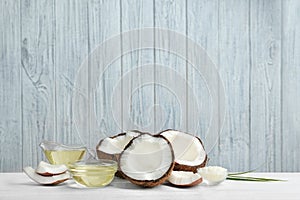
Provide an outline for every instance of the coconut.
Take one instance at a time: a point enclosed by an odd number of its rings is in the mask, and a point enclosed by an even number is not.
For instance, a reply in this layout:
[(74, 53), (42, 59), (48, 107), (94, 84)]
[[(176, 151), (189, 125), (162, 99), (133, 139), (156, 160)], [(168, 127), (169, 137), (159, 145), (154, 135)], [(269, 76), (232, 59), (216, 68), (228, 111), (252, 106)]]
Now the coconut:
[(203, 167), (206, 165), (207, 159), (207, 155), (201, 140), (197, 137), (186, 133), (174, 130), (166, 130), (158, 134), (164, 136), (165, 138), (169, 140), (173, 148), (175, 157), (175, 165), (174, 170), (177, 171), (191, 171), (195, 173), (196, 173), (198, 168)]
[(62, 174), (66, 172), (67, 171), (67, 167), (64, 165), (52, 165), (43, 161), (41, 161), (38, 166), (36, 170), (36, 173), (41, 175), (44, 176), (50, 176)]
[(206, 167), (198, 169), (198, 173), (202, 176), (205, 182), (209, 185), (216, 185), (226, 180), (228, 174), (227, 169), (223, 168), (224, 167), (214, 166), (208, 166), (210, 167)]
[(174, 153), (171, 145), (169, 141), (160, 135), (155, 135), (155, 136), (145, 133), (131, 140), (120, 155), (119, 162), (119, 168), (122, 175), (125, 178), (137, 185), (145, 187), (153, 187), (159, 185), (168, 179), (173, 169), (174, 165)]
[(70, 172), (66, 172), (62, 174), (50, 176), (43, 176), (39, 174), (37, 174), (35, 170), (31, 167), (26, 167), (23, 169), (29, 178), (30, 178), (34, 181), (42, 185), (56, 185), (63, 182), (67, 180), (71, 177), (69, 173)]
[(134, 130), (126, 132), (125, 132), (114, 136), (105, 138), (101, 140), (98, 144), (96, 148), (98, 158), (101, 159), (106, 159), (113, 160), (118, 162), (120, 154), (124, 149), (127, 144), (135, 137), (139, 136), (141, 133), (141, 132)]
[(173, 171), (168, 179), (169, 182), (173, 185), (179, 187), (191, 187), (199, 184), (202, 182), (202, 178), (199, 173), (195, 173), (187, 171)]

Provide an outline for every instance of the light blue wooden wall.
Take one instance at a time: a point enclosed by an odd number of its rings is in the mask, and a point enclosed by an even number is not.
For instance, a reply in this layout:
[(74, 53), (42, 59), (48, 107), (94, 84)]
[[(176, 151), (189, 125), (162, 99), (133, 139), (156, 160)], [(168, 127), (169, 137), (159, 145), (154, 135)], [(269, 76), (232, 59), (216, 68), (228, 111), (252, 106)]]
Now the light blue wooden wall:
[[(222, 131), (215, 147), (209, 154), (210, 164), (221, 165), (232, 171), (248, 170), (261, 166), (257, 171), (300, 171), (300, 17), (300, 0), (140, 0), (78, 0), (74, 1), (60, 0), (0, 0), (0, 172), (21, 171), (24, 166), (35, 165), (44, 157), (37, 144), (43, 139), (75, 144), (83, 144), (93, 148), (102, 137), (115, 134), (125, 129), (135, 128), (128, 125), (130, 120), (149, 131), (156, 131), (168, 128), (174, 128), (188, 131), (190, 123), (195, 119), (187, 113), (183, 114), (188, 107), (189, 95), (186, 89), (188, 85), (202, 105), (198, 131), (192, 133), (202, 137), (209, 124), (211, 105), (208, 92), (201, 76), (181, 58), (166, 52), (151, 49), (136, 51), (126, 54), (111, 64), (99, 83), (99, 89), (92, 95), (97, 103), (95, 111), (82, 110), (88, 117), (95, 112), (99, 126), (98, 133), (88, 130), (80, 133), (76, 130), (73, 107), (74, 83), (77, 71), (88, 54), (106, 39), (125, 31), (147, 27), (157, 27), (170, 29), (187, 36), (203, 47), (216, 65), (225, 89), (226, 118)], [(147, 85), (134, 91), (133, 85), (143, 84), (143, 68), (134, 71), (135, 67), (149, 64), (153, 67), (153, 73), (148, 74), (154, 82), (166, 78), (170, 85), (176, 85), (176, 77), (165, 73), (159, 66), (167, 66), (186, 78), (187, 84), (177, 86), (186, 94), (186, 100), (179, 102), (175, 95), (160, 85)], [(130, 78), (122, 81), (122, 92), (116, 101), (120, 111), (117, 118), (121, 119), (120, 126), (115, 125), (110, 109), (111, 96), (117, 82), (129, 72)], [(127, 94), (133, 94), (129, 105), (122, 104)], [(117, 49), (122, 49), (123, 44), (130, 41), (122, 40)]]

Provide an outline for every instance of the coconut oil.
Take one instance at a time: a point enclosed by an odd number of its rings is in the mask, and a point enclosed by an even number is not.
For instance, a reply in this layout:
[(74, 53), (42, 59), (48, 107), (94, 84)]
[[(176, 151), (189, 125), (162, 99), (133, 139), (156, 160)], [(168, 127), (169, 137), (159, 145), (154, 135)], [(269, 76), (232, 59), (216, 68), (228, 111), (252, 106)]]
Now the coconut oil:
[(67, 164), (72, 163), (78, 161), (82, 159), (84, 155), (86, 150), (84, 149), (77, 149), (75, 150), (44, 150), (45, 155), (51, 164)]
[(90, 162), (92, 161), (84, 162), (79, 162), (72, 164), (69, 165), (69, 170), (73, 176), (73, 179), (80, 185), (87, 187), (102, 187), (107, 185), (113, 180), (115, 173), (117, 170), (117, 163), (113, 161), (107, 160), (97, 160), (97, 161)]
[(73, 177), (74, 180), (81, 185), (89, 187), (102, 187), (109, 184), (113, 179), (114, 177), (115, 172), (114, 167), (97, 167), (97, 169), (93, 169), (93, 171), (90, 167), (86, 168), (88, 167), (85, 168), (86, 171), (82, 173), (75, 173)]

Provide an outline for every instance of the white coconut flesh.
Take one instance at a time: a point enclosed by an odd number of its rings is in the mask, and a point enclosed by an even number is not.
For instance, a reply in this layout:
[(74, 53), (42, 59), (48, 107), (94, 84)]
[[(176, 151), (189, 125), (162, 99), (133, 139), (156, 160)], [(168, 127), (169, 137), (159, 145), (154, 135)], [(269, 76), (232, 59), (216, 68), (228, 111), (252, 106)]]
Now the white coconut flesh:
[(206, 153), (203, 146), (198, 138), (194, 136), (187, 134), (183, 132), (173, 130), (170, 130), (160, 133), (169, 140), (173, 148), (175, 157), (175, 162), (182, 165), (193, 166), (197, 166), (202, 164), (206, 159)]
[(40, 184), (45, 185), (55, 185), (63, 182), (69, 179), (70, 177), (69, 171), (59, 175), (48, 176), (44, 176), (37, 174), (35, 170), (31, 167), (26, 167), (23, 169), (29, 178), (30, 178), (34, 181)]
[(198, 184), (202, 182), (202, 178), (200, 174), (187, 171), (173, 171), (168, 179), (168, 181), (174, 185), (179, 186), (193, 186)]
[(166, 175), (171, 169), (173, 165), (174, 159), (173, 151), (171, 146), (167, 140), (161, 137), (153, 136), (147, 134), (143, 134), (136, 138), (131, 141), (126, 148), (122, 153), (120, 157), (119, 164), (120, 169), (129, 179), (140, 180), (148, 181), (157, 180)]
[(198, 173), (203, 177), (208, 184), (217, 184), (222, 182), (226, 179), (228, 174), (227, 169), (217, 166), (211, 166), (207, 167), (201, 168), (198, 169)]
[(36, 170), (36, 174), (37, 173), (44, 176), (51, 176), (61, 174), (66, 172), (67, 171), (67, 167), (64, 165), (52, 165), (43, 161), (41, 161), (38, 166)]
[(117, 154), (121, 153), (127, 144), (135, 137), (139, 136), (140, 134), (139, 132), (129, 131), (130, 132), (126, 132), (126, 134), (121, 134), (117, 136), (113, 137), (108, 137), (102, 140), (97, 150), (110, 154)]

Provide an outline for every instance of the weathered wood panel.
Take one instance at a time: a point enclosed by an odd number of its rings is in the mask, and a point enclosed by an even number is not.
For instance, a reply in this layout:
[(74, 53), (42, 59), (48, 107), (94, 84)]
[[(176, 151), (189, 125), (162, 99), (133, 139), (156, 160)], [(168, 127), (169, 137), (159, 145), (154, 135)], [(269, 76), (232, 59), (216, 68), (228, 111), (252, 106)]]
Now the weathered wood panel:
[(300, 171), (300, 165), (299, 161), (300, 153), (300, 147), (299, 143), (300, 139), (300, 68), (300, 21), (300, 1), (296, 0), (291, 0), (289, 1), (282, 1), (283, 16), (282, 21), (282, 92), (282, 130), (281, 143), (282, 153), (281, 157), (282, 161), (282, 171)]
[[(215, 67), (218, 68), (218, 38), (219, 40), (218, 25), (219, 20), (217, 12), (218, 10), (218, 1), (196, 1), (187, 1), (187, 8), (188, 11), (187, 16), (187, 36), (193, 40), (199, 45), (200, 45), (207, 54), (208, 57), (202, 58), (201, 64), (204, 66), (208, 66), (209, 59), (215, 63)], [(191, 131), (196, 126), (197, 134), (203, 141), (207, 149), (207, 141), (205, 136), (208, 130), (211, 126), (219, 127), (219, 124), (210, 124), (212, 115), (211, 113), (213, 108), (211, 98), (212, 98), (206, 84), (205, 79), (210, 77), (205, 77), (197, 70), (200, 66), (192, 66), (189, 64), (187, 69), (188, 75), (188, 83), (194, 92), (186, 98), (194, 98), (197, 102), (199, 108), (193, 108), (189, 107), (188, 124), (188, 130)], [(209, 162), (211, 165), (219, 163), (218, 158), (219, 142), (218, 137), (214, 148), (209, 153), (210, 160)], [(209, 67), (203, 67), (208, 73), (212, 73), (212, 69)], [(218, 88), (218, 80), (215, 80), (215, 87)], [(188, 47), (189, 49), (193, 47)]]
[(250, 39), (249, 34), (249, 0), (237, 1), (233, 0), (231, 1), (220, 1), (219, 8), (219, 64), (220, 74), (224, 84), (227, 97), (225, 105), (226, 105), (226, 119), (223, 131), (220, 136), (220, 150), (219, 154), (220, 162), (219, 164), (227, 168), (231, 171), (237, 171), (244, 170), (249, 168), (250, 149), (249, 148), (249, 132), (250, 126), (249, 122), (250, 116), (249, 110), (250, 102), (249, 84), (250, 80), (249, 74), (250, 68), (250, 48), (249, 43)]
[[(186, 99), (186, 86), (187, 82), (186, 67), (186, 60), (170, 52), (169, 53), (170, 48), (162, 50), (155, 50), (155, 94), (155, 131), (156, 132), (171, 128), (180, 130), (187, 131), (187, 121), (186, 114), (187, 108)], [(155, 1), (154, 16), (155, 14), (155, 26), (157, 28), (169, 29), (182, 34), (186, 34), (186, 1), (172, 1), (168, 0), (166, 1)], [(162, 46), (158, 43), (167, 43), (166, 46), (175, 45), (180, 46), (175, 48), (182, 48), (185, 52), (186, 43), (183, 44), (174, 42), (174, 38), (171, 38), (169, 34), (167, 37), (159, 34), (155, 34), (155, 42), (158, 46)], [(179, 95), (177, 91), (181, 91)], [(180, 98), (181, 96), (185, 98)]]
[[(57, 118), (55, 140), (62, 143), (69, 144), (75, 144), (88, 145), (89, 139), (88, 124), (81, 124), (86, 131), (82, 129), (77, 130), (74, 121), (73, 105), (74, 107), (73, 96), (76, 89), (74, 85), (75, 77), (81, 64), (88, 55), (88, 6), (87, 1), (83, 0), (83, 1), (55, 1), (56, 20), (55, 37), (56, 37), (55, 54), (55, 67), (56, 75), (55, 73), (56, 87), (56, 107), (57, 113), (56, 120)], [(83, 107), (82, 115), (87, 119), (86, 114), (89, 112)], [(88, 77), (87, 72), (86, 75)]]
[[(111, 101), (116, 101), (116, 110), (119, 110), (117, 119), (121, 117), (121, 99), (112, 98), (114, 88), (120, 79), (121, 75), (121, 62), (119, 58), (108, 66), (97, 66), (97, 62), (90, 62), (90, 77), (95, 75), (93, 69), (97, 69), (98, 67), (102, 67), (99, 71), (104, 73), (99, 75), (98, 87), (95, 88), (95, 91), (91, 91), (89, 105), (90, 105), (90, 120), (92, 117), (96, 118), (97, 124), (90, 124), (90, 138), (89, 147), (94, 148), (101, 138), (114, 135), (121, 132), (122, 127), (118, 125), (113, 116), (112, 110), (113, 102)], [(111, 37), (120, 33), (120, 1), (88, 1), (88, 42), (89, 53), (101, 49), (100, 44)], [(109, 57), (109, 54), (116, 49), (121, 49), (121, 45), (112, 47), (106, 47), (106, 49), (102, 49), (104, 58)], [(91, 108), (92, 103), (95, 105), (95, 110)], [(90, 59), (95, 58), (92, 55)], [(121, 94), (117, 94), (118, 98)]]
[(54, 57), (55, 28), (53, 23), (55, 19), (54, 2), (52, 1), (44, 1), (30, 0), (32, 1), (21, 2), (21, 8), (22, 12), (21, 17), (21, 35), (22, 57), (21, 61), (22, 65), (22, 84), (23, 102), (22, 106), (23, 120), (23, 165), (26, 166), (31, 165), (35, 167), (42, 158), (43, 153), (39, 147), (39, 143), (44, 139), (53, 140), (53, 136), (55, 132), (55, 80)]
[(21, 57), (20, 38), (20, 1), (0, 1), (0, 25), (1, 23), (0, 32), (0, 171), (8, 172), (11, 171), (20, 171), (22, 167), (22, 113), (21, 109), (22, 103), (22, 94), (21, 73), (22, 75), (20, 64)]
[[(88, 59), (88, 55), (101, 43), (112, 36), (124, 31), (154, 26), (172, 30), (186, 35), (200, 45), (210, 57), (201, 59), (201, 65), (210, 64), (207, 59), (211, 59), (217, 67), (224, 85), (226, 94), (226, 122), (215, 147), (209, 154), (211, 164), (222, 165), (232, 171), (249, 170), (260, 166), (259, 171), (299, 171), (300, 111), (299, 99), (300, 67), (299, 17), (300, 4), (298, 0), (253, 1), (247, 0), (208, 1), (136, 0), (121, 0), (104, 1), (98, 0), (70, 1), (64, 0), (60, 1), (50, 0), (7, 1), (3, 0), (0, 4), (0, 165), (0, 171), (21, 171), (22, 166), (29, 165), (35, 166), (43, 157), (38, 145), (42, 139), (54, 140), (68, 144), (79, 144), (94, 148), (100, 138), (128, 129), (137, 129), (152, 132), (167, 128), (171, 128), (192, 131), (195, 121), (199, 126), (195, 133), (205, 141), (208, 126), (220, 129), (222, 124), (210, 124), (213, 109), (211, 96), (202, 74), (194, 67), (186, 63), (184, 59), (163, 50), (144, 49), (131, 52), (125, 52), (108, 66), (96, 86), (92, 84), (91, 79), (95, 73), (93, 61)], [(146, 37), (141, 34), (135, 38), (119, 39), (122, 43), (103, 51), (103, 58), (109, 58), (111, 54), (129, 46), (140, 46)], [(88, 60), (80, 85), (75, 85), (76, 76), (81, 65)], [(84, 88), (83, 105), (74, 101), (74, 95)], [(168, 36), (162, 40), (161, 35), (156, 35), (155, 40), (172, 44), (186, 46), (170, 40)], [(188, 104), (194, 97), (200, 109), (193, 109), (195, 104)], [(182, 94), (172, 93), (172, 87), (179, 87)], [(186, 81), (186, 85), (179, 84), (178, 77)], [(75, 120), (78, 115), (82, 121), (76, 126)], [(206, 75), (214, 71), (207, 67)], [(162, 80), (168, 83), (166, 87), (160, 84)], [(215, 80), (216, 87), (220, 88), (221, 83)], [(95, 125), (91, 118), (96, 118)], [(221, 109), (221, 101), (217, 108)], [(185, 95), (186, 99), (179, 98)]]
[[(122, 95), (122, 126), (123, 130), (138, 129), (142, 131), (154, 132), (154, 88), (153, 84), (143, 85), (145, 76), (149, 76), (147, 79), (154, 81), (154, 71), (149, 73), (142, 72), (146, 65), (147, 69), (151, 69), (154, 61), (154, 53), (153, 49), (142, 49), (130, 52), (122, 52), (121, 63), (122, 61), (122, 86), (123, 90)], [(124, 32), (135, 29), (142, 29), (146, 27), (153, 27), (154, 23), (153, 11), (154, 5), (153, 0), (146, 0), (142, 1), (136, 0), (127, 0), (121, 1), (122, 13), (121, 21), (122, 25), (122, 32)], [(137, 38), (130, 37), (126, 41), (123, 37), (122, 46), (128, 45), (128, 47), (141, 46), (141, 41), (147, 39), (141, 35)]]
[(250, 80), (250, 114), (250, 147), (250, 169), (255, 169), (259, 167), (259, 170), (268, 171), (281, 171), (281, 149), (280, 145), (281, 135), (281, 114), (280, 110), (281, 100), (281, 29), (281, 0), (269, 2), (250, 1), (250, 22), (249, 26), (250, 30), (250, 48), (251, 54), (250, 67), (251, 67), (249, 76)]

